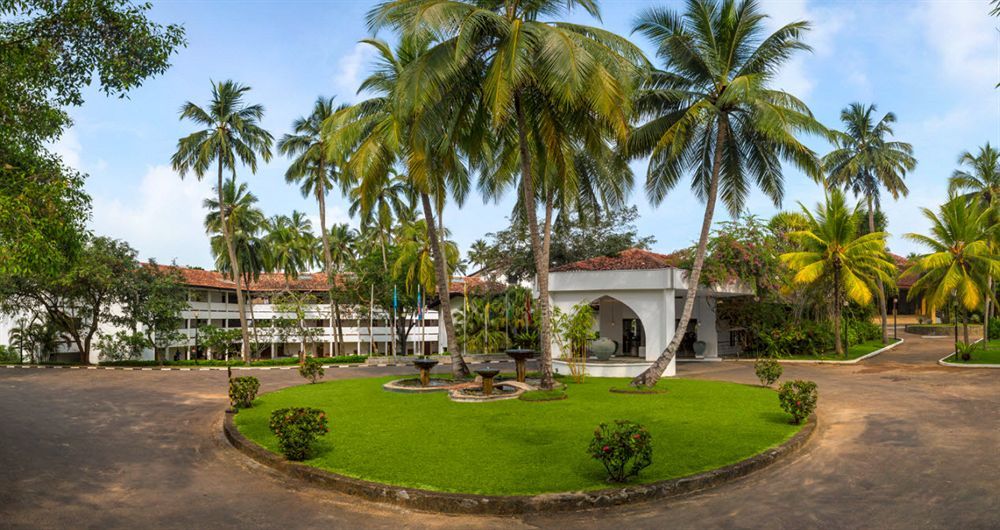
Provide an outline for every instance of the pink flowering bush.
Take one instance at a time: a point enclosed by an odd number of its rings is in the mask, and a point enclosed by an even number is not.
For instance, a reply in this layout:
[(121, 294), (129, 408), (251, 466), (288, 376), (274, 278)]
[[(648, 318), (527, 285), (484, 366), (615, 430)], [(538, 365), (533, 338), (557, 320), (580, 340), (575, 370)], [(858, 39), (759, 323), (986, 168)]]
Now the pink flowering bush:
[(792, 415), (792, 423), (799, 424), (804, 419), (808, 418), (814, 411), (816, 407), (818, 398), (817, 386), (815, 382), (800, 380), (796, 380), (782, 384), (779, 389), (779, 396), (781, 407), (784, 411)]
[(608, 482), (624, 482), (651, 464), (652, 460), (651, 436), (645, 428), (634, 422), (626, 420), (617, 420), (611, 425), (603, 423), (594, 431), (594, 437), (589, 446), (588, 450), (592, 458), (601, 461), (608, 473)]
[(315, 408), (292, 407), (279, 409), (272, 412), (269, 427), (278, 439), (280, 450), (288, 460), (301, 461), (309, 457), (313, 444), (318, 437), (329, 432), (325, 412)]

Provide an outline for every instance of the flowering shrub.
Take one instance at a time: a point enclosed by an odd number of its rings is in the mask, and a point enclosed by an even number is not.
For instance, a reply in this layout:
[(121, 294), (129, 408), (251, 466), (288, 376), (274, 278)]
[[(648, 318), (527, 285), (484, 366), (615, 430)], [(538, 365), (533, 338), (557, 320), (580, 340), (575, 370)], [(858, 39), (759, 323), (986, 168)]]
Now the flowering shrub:
[(760, 333), (759, 338), (763, 352), (779, 357), (791, 355), (819, 355), (829, 349), (834, 342), (834, 335), (831, 325), (827, 322), (818, 322), (807, 320), (787, 321), (780, 326)]
[(301, 461), (309, 457), (313, 443), (319, 436), (329, 432), (326, 415), (322, 410), (314, 408), (293, 407), (279, 409), (272, 412), (269, 427), (278, 439), (280, 451), (290, 460)]
[(766, 357), (759, 357), (754, 364), (754, 369), (757, 376), (761, 382), (762, 386), (770, 386), (778, 380), (782, 374), (783, 370), (782, 366), (774, 358)]
[(312, 357), (306, 357), (303, 362), (299, 366), (298, 371), (301, 376), (307, 379), (312, 383), (316, 383), (318, 379), (322, 378), (325, 372), (322, 361), (319, 359)]
[(866, 320), (850, 320), (848, 323), (848, 338), (851, 344), (855, 344), (881, 338), (881, 328), (879, 324)]
[(779, 397), (782, 409), (792, 415), (793, 419), (792, 423), (799, 424), (803, 419), (807, 418), (812, 414), (816, 407), (818, 395), (816, 382), (800, 380), (783, 383), (779, 389)]
[(623, 482), (651, 464), (652, 456), (651, 436), (645, 428), (635, 422), (624, 420), (616, 420), (613, 425), (603, 423), (596, 429), (588, 450), (592, 458), (601, 461), (608, 473), (608, 480), (612, 482)]
[(259, 380), (251, 376), (244, 376), (230, 379), (229, 388), (229, 395), (232, 406), (236, 408), (247, 408), (251, 407), (260, 386)]

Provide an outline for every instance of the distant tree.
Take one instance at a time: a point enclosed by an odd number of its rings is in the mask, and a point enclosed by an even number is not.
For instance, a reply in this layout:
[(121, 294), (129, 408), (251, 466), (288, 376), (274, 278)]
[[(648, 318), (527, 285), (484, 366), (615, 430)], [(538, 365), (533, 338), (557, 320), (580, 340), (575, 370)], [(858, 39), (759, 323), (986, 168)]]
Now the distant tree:
[(319, 305), (319, 300), (314, 294), (289, 291), (280, 293), (271, 300), (278, 315), (273, 322), (273, 332), (281, 342), (288, 342), (295, 341), (300, 343), (299, 356), (300, 362), (304, 361), (306, 354), (307, 344), (314, 343), (322, 332), (322, 328), (310, 325), (310, 321), (306, 318), (308, 310)]
[(308, 271), (310, 267), (317, 263), (316, 246), (311, 222), (302, 212), (293, 211), (291, 216), (279, 215), (270, 218), (267, 223), (265, 240), (269, 248), (275, 270), (282, 271), (287, 289), (290, 279), (295, 279), (301, 274)]
[(183, 284), (183, 279), (175, 267), (159, 267), (153, 259), (148, 264), (137, 268), (131, 278), (127, 278), (126, 290), (121, 307), (121, 316), (118, 321), (134, 331), (139, 330), (144, 334), (147, 344), (154, 349), (154, 358), (162, 363), (165, 349), (183, 339), (184, 335), (179, 331), (184, 321), (181, 317), (181, 313), (188, 308), (187, 291)]

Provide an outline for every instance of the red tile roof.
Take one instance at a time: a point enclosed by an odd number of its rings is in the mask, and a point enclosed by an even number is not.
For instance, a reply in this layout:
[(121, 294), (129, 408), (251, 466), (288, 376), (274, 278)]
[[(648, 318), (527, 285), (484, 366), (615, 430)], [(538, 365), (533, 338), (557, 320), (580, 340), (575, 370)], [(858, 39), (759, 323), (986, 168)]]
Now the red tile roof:
[[(311, 291), (318, 292), (327, 290), (326, 274), (322, 272), (301, 274), (297, 279), (289, 279), (287, 283), (283, 274), (279, 273), (262, 273), (257, 281), (253, 281), (249, 287), (249, 291), (282, 291), (288, 289), (298, 291)], [(162, 270), (176, 270), (181, 274), (183, 283), (187, 286), (228, 290), (235, 290), (235, 283), (217, 271), (211, 271), (200, 269), (159, 265)]]
[(910, 288), (920, 276), (916, 274), (905, 275), (903, 274), (912, 264), (908, 259), (897, 254), (889, 253), (897, 268), (899, 275), (896, 282), (897, 288)]
[(583, 271), (612, 271), (635, 270), (651, 270), (678, 267), (679, 260), (676, 254), (661, 254), (642, 249), (632, 248), (623, 251), (615, 256), (599, 256), (552, 268), (550, 272)]
[(465, 293), (467, 288), (469, 293), (481, 294), (485, 292), (500, 292), (506, 287), (499, 283), (480, 276), (473, 275), (459, 278), (452, 278), (449, 288), (450, 295), (460, 295)]

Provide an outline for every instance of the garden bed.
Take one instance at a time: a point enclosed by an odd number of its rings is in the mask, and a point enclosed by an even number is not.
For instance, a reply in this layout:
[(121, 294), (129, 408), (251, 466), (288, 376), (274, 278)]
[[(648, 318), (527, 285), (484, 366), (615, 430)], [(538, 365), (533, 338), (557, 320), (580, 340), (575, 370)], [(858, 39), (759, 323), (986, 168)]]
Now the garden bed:
[(984, 349), (981, 344), (977, 344), (971, 352), (971, 360), (965, 361), (959, 359), (953, 354), (941, 360), (941, 361), (950, 365), (996, 365), (1000, 366), (1000, 340), (991, 340)]
[(881, 339), (870, 340), (857, 344), (850, 344), (846, 356), (838, 355), (831, 350), (821, 355), (795, 355), (785, 356), (778, 358), (779, 361), (784, 360), (828, 361), (850, 361), (855, 360), (870, 354), (883, 348), (901, 342), (901, 339), (890, 339), (887, 345), (882, 344)]
[(342, 380), (290, 388), (260, 396), (253, 407), (239, 412), (234, 421), (242, 435), (271, 451), (277, 451), (277, 442), (267, 426), (271, 410), (291, 406), (317, 407), (328, 412), (331, 432), (322, 438), (307, 465), (347, 477), (422, 490), (489, 495), (532, 495), (555, 492), (604, 490), (609, 487), (601, 464), (588, 456), (587, 447), (598, 423), (628, 418), (647, 427), (652, 436), (653, 462), (632, 484), (646, 484), (684, 477), (731, 465), (778, 446), (795, 435), (801, 427), (789, 424), (790, 417), (781, 410), (774, 390), (716, 381), (666, 380), (660, 383), (671, 392), (646, 396), (641, 408), (628, 396), (610, 393), (610, 386), (625, 387), (629, 380), (588, 378), (587, 383), (567, 385), (570, 399), (552, 402), (543, 407), (515, 399), (471, 406), (450, 401), (445, 394), (402, 394), (382, 391), (381, 385), (392, 378)]

